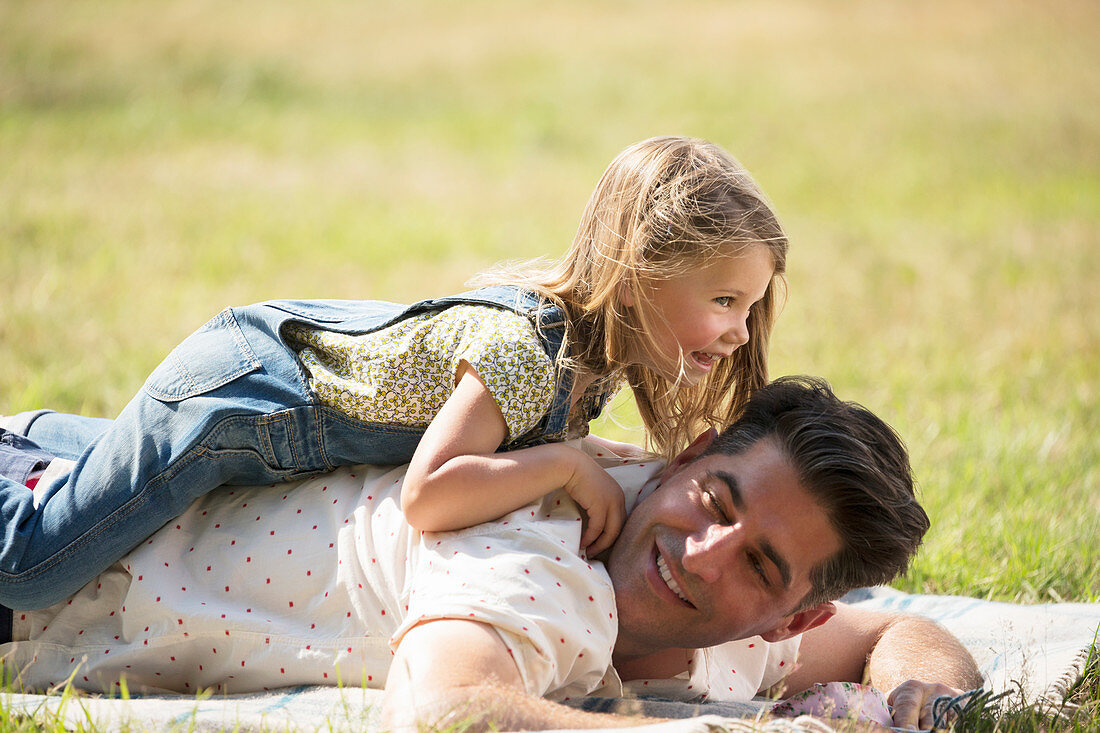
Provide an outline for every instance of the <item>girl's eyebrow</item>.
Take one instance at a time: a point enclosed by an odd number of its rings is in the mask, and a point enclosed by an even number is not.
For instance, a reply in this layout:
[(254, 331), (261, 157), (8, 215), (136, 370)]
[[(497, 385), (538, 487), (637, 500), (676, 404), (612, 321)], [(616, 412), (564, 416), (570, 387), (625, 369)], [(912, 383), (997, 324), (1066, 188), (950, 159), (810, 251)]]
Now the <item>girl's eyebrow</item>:
[[(760, 550), (776, 567), (780, 575), (784, 589), (789, 589), (791, 581), (791, 575), (790, 564), (768, 539), (763, 539), (758, 542)], [(745, 500), (740, 488), (738, 479), (733, 474), (723, 471), (714, 471), (711, 475), (725, 485), (730, 496), (731, 502), (738, 512), (743, 512), (746, 505)]]

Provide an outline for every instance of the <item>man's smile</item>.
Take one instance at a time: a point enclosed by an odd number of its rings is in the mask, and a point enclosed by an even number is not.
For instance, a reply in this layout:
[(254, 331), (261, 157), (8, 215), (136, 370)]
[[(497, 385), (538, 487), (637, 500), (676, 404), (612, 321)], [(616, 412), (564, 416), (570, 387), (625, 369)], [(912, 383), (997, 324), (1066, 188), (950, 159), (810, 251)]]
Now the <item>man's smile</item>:
[(694, 609), (695, 607), (684, 593), (679, 584), (673, 576), (667, 561), (659, 548), (655, 551), (656, 558), (655, 563), (659, 577), (666, 587), (684, 604)]

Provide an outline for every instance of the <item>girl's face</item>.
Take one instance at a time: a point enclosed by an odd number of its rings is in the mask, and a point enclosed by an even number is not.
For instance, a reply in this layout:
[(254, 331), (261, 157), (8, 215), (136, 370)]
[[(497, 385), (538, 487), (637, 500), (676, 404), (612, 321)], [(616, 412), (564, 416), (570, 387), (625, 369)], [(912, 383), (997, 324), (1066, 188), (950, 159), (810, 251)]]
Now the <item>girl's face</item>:
[[(774, 264), (770, 251), (764, 245), (753, 245), (736, 256), (720, 257), (684, 274), (649, 284), (647, 315), (653, 331), (650, 335), (658, 351), (657, 357), (646, 355), (637, 357), (641, 363), (675, 381), (683, 367), (682, 384), (693, 385), (699, 383), (714, 367), (719, 359), (728, 357), (749, 340), (747, 321), (751, 307), (763, 298), (773, 276)], [(636, 307), (634, 297), (627, 297), (624, 304)]]

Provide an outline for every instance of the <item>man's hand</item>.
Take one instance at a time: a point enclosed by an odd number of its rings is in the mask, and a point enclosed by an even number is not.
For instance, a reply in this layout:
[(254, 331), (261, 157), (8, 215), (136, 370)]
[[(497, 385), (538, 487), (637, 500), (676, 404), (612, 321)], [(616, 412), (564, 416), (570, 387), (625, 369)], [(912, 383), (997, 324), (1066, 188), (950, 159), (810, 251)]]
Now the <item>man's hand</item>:
[(881, 690), (892, 690), (887, 700), (895, 706), (893, 718), (897, 727), (930, 727), (931, 703), (938, 696), (948, 694), (953, 696), (981, 686), (982, 680), (972, 657), (956, 638), (934, 622), (920, 617), (860, 610), (838, 603), (836, 615), (827, 622), (803, 635), (797, 668), (786, 680), (785, 694), (795, 694), (819, 682), (842, 681), (865, 682)]
[(929, 729), (933, 727), (933, 701), (942, 696), (954, 697), (960, 695), (963, 691), (941, 683), (930, 683), (917, 680), (907, 680), (893, 689), (887, 697), (888, 704), (893, 708), (892, 717), (896, 728)]

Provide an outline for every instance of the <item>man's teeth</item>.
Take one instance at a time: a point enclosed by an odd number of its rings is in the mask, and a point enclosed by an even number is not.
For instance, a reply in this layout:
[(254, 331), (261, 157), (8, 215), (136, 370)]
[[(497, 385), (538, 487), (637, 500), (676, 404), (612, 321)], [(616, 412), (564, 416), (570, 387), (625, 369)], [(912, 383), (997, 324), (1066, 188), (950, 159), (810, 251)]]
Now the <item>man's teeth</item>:
[(688, 603), (690, 603), (684, 594), (676, 581), (672, 576), (663, 555), (658, 554), (657, 559), (657, 567), (662, 578), (668, 586), (679, 598)]

